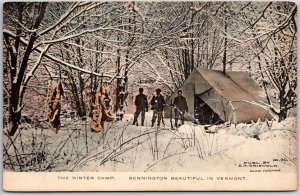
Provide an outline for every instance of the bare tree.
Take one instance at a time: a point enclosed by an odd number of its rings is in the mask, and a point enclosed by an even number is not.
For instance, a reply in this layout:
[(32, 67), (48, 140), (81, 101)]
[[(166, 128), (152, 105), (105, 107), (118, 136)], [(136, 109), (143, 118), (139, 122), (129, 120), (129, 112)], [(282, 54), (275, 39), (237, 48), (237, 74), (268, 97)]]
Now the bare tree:
[[(70, 64), (56, 57), (58, 55), (51, 51), (51, 47), (56, 44), (93, 32), (97, 32), (103, 30), (109, 30), (105, 26), (105, 22), (91, 29), (87, 29), (84, 23), (93, 22), (93, 18), (102, 17), (110, 13), (110, 12), (99, 15), (92, 15), (86, 20), (76, 24), (72, 23), (73, 20), (88, 12), (92, 12), (98, 7), (103, 6), (107, 3), (99, 3), (77, 2), (75, 3), (50, 3), (48, 7), (48, 3), (6, 3), (5, 8), (4, 19), (5, 23), (3, 32), (5, 43), (7, 59), (9, 59), (6, 64), (10, 73), (9, 97), (10, 119), (12, 125), (9, 134), (14, 136), (21, 118), (21, 112), (24, 106), (23, 101), (24, 94), (27, 86), (44, 57), (62, 65), (86, 73), (101, 76), (101, 74)], [(65, 31), (67, 27), (68, 32)]]

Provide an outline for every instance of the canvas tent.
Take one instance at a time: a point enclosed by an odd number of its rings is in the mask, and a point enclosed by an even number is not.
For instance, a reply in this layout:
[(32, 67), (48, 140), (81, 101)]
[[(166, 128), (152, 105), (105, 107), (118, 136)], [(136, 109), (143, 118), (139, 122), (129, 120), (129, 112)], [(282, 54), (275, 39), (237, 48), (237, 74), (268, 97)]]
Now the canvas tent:
[[(225, 75), (220, 71), (201, 68), (195, 68), (189, 77), (178, 90), (182, 90), (188, 102), (189, 112), (185, 115), (188, 120), (193, 120), (197, 119), (201, 124), (210, 124), (219, 121), (226, 122), (228, 121), (234, 123), (246, 123), (259, 120), (272, 119), (273, 117), (268, 108), (267, 100), (264, 92), (260, 87), (246, 72), (227, 71)], [(177, 95), (177, 91), (167, 99), (167, 105), (170, 105), (171, 103)], [(170, 117), (170, 106), (166, 106), (165, 111), (165, 117)]]

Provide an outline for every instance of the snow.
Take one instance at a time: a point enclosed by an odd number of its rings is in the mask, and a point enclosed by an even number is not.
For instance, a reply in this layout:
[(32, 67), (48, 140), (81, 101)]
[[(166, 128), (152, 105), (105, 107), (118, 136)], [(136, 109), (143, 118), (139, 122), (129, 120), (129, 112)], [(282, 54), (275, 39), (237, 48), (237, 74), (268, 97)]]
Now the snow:
[[(183, 171), (192, 172), (244, 171), (249, 173), (250, 167), (238, 167), (246, 162), (260, 162), (267, 161), (274, 164), (274, 160), (282, 172), (296, 172), (296, 117), (291, 117), (280, 123), (273, 121), (266, 122), (258, 121), (257, 123), (232, 125), (224, 124), (209, 127), (210, 133), (206, 132), (204, 126), (195, 124), (189, 121), (175, 130), (170, 130), (170, 119), (164, 118), (165, 127), (157, 128), (151, 127), (152, 110), (146, 113), (145, 127), (132, 125), (133, 119), (133, 114), (125, 114), (122, 121), (105, 124), (105, 131), (100, 133), (92, 133), (89, 129), (89, 121), (71, 121), (62, 117), (63, 128), (55, 135), (46, 124), (33, 128), (31, 124), (21, 124), (23, 143), (29, 144), (25, 147), (30, 148), (30, 143), (36, 146), (43, 145), (43, 147), (33, 148), (34, 153), (45, 156), (44, 160), (37, 165), (26, 168), (41, 171), (85, 171), (90, 172), (124, 171), (129, 172), (134, 171), (145, 172), (179, 172)], [(13, 153), (12, 146), (8, 152)], [(4, 169), (11, 169), (8, 165)], [(3, 162), (9, 162), (5, 158)]]
[[(170, 172), (175, 171), (239, 171), (242, 169), (237, 167), (237, 164), (249, 161), (261, 162), (262, 160), (271, 162), (275, 159), (284, 158), (286, 154), (292, 159), (296, 159), (296, 137), (290, 132), (287, 133), (287, 129), (295, 127), (295, 119), (291, 118), (283, 123), (278, 123), (274, 122), (270, 130), (266, 123), (260, 122), (252, 124), (240, 124), (235, 127), (234, 125), (220, 130), (214, 134), (204, 132), (204, 127), (189, 122), (185, 125), (181, 126), (178, 131), (174, 131), (167, 129), (158, 129), (157, 142), (157, 147), (158, 153), (155, 155), (155, 135), (153, 134), (147, 139), (138, 140), (143, 143), (135, 148), (117, 157), (113, 160), (100, 165), (99, 164), (100, 159), (90, 161), (85, 164), (80, 166), (76, 171), (166, 171)], [(137, 127), (130, 124), (124, 134), (124, 139), (128, 140), (133, 137), (151, 131), (157, 131), (153, 128), (150, 128), (151, 112), (147, 114), (146, 127)], [(288, 165), (282, 164), (282, 169), (290, 171), (295, 171), (295, 166), (288, 162)], [(125, 115), (125, 120), (130, 123), (132, 120), (132, 115)], [(167, 127), (169, 124), (169, 119), (165, 119)], [(260, 139), (252, 138), (254, 135), (258, 135)], [(280, 130), (276, 130), (281, 127), (285, 127)], [(195, 141), (192, 137), (195, 136)]]

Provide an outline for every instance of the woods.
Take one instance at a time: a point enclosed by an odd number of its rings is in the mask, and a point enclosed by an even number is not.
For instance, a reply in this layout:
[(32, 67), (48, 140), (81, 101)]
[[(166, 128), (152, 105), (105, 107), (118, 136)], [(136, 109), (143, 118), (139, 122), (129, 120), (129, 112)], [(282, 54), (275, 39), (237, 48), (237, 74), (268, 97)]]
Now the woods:
[[(106, 130), (116, 123), (127, 123), (126, 113), (133, 115), (133, 99), (140, 86), (146, 89), (148, 94), (154, 94), (155, 88), (161, 88), (164, 95), (170, 97), (189, 77), (195, 68), (221, 70), (225, 76), (227, 71), (246, 71), (263, 89), (268, 100), (267, 106), (276, 117), (275, 121), (282, 122), (294, 113), (297, 105), (297, 24), (296, 20), (297, 8), (295, 4), (290, 2), (136, 2), (6, 2), (3, 7), (3, 92), (4, 106), (3, 110), (4, 132), (10, 144), (4, 146), (4, 150), (12, 147), (22, 132), (28, 134), (25, 124), (28, 123), (37, 130), (51, 128), (59, 134), (58, 129), (67, 127), (70, 134), (65, 134), (71, 141), (73, 132), (62, 117), (74, 111), (72, 119), (85, 133), (79, 132), (76, 140), (85, 138), (83, 145), (88, 148), (88, 123), (95, 132), (106, 131), (96, 125), (101, 123)], [(105, 108), (110, 123), (103, 125), (103, 120), (97, 116), (103, 112), (99, 106), (105, 95), (110, 99)], [(124, 137), (122, 133), (114, 144), (122, 146)], [(80, 152), (76, 149), (75, 159), (79, 160)], [(15, 159), (21, 158), (15, 148)], [(105, 140), (105, 133), (103, 133), (101, 140)], [(101, 141), (90, 140), (91, 142), (100, 143)], [(52, 83), (58, 83), (55, 88)], [(45, 136), (41, 130), (41, 136)]]

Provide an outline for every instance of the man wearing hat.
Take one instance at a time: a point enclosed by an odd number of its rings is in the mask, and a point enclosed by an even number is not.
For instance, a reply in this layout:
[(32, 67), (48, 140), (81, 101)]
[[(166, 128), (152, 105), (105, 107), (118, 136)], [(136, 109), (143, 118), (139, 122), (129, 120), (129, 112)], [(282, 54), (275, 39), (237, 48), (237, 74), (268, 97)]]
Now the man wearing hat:
[(138, 125), (137, 121), (138, 117), (140, 114), (141, 112), (141, 125), (144, 126), (145, 115), (146, 114), (144, 113), (148, 111), (148, 107), (147, 96), (143, 94), (143, 88), (139, 88), (139, 95), (137, 95), (135, 99), (136, 111), (134, 114), (134, 118), (133, 125), (137, 124)]
[(156, 120), (156, 118), (158, 118), (157, 125), (159, 127), (163, 117), (163, 110), (165, 105), (165, 101), (163, 96), (159, 93), (161, 93), (161, 89), (156, 89), (156, 95), (152, 97), (151, 103), (153, 112), (152, 123), (151, 127), (153, 127)]
[(182, 90), (178, 90), (178, 95), (179, 96), (175, 97), (173, 105), (175, 109), (175, 127), (179, 126), (178, 125), (178, 119), (180, 118), (182, 126), (184, 123), (184, 116), (185, 112), (188, 112), (188, 107), (186, 99), (183, 95), (182, 97)]

